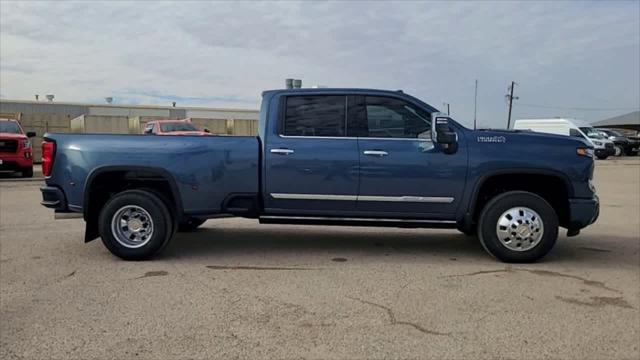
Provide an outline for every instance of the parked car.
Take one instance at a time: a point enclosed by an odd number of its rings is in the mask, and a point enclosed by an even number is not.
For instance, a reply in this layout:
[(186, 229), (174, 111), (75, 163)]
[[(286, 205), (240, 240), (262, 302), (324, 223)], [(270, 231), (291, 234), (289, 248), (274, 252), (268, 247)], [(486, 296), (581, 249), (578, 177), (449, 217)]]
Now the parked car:
[(7, 171), (21, 172), (22, 177), (32, 177), (33, 173), (32, 144), (30, 138), (36, 136), (35, 132), (29, 132), (25, 133), (18, 121), (10, 119), (0, 119), (0, 171)]
[(581, 120), (565, 118), (555, 118), (551, 119), (519, 119), (514, 122), (514, 129), (527, 130), (543, 133), (577, 137), (587, 140), (594, 148), (596, 157), (603, 160), (615, 154), (615, 150), (614, 143), (598, 133), (597, 130), (592, 127), (587, 123)]
[(455, 228), (469, 235), (477, 234), (481, 243), (490, 254), (505, 262), (530, 262), (541, 258), (554, 247), (560, 226), (568, 229), (567, 236), (574, 236), (598, 218), (599, 201), (592, 183), (594, 164), (592, 146), (586, 139), (513, 130), (470, 130), (420, 100), (402, 92), (377, 90), (320, 88), (264, 91), (257, 136), (209, 137), (176, 137), (81, 134), (46, 134), (43, 145), (45, 185), (42, 189), (43, 205), (61, 213), (75, 212), (86, 220), (85, 242), (100, 236), (105, 246), (118, 257), (129, 260), (148, 259), (163, 250), (180, 225), (193, 229), (207, 219), (225, 216), (237, 216), (256, 219), (261, 223)]
[(621, 132), (614, 129), (607, 129), (599, 128), (598, 130), (605, 134), (609, 139), (609, 140), (613, 141), (617, 149), (616, 154), (619, 152), (629, 156), (637, 152), (640, 146), (640, 141), (634, 138), (630, 138), (626, 136)]
[(186, 120), (156, 120), (147, 122), (143, 131), (144, 134), (163, 135), (178, 135), (201, 136), (213, 135), (206, 130), (202, 131), (197, 129), (193, 123), (189, 120), (185, 119)]

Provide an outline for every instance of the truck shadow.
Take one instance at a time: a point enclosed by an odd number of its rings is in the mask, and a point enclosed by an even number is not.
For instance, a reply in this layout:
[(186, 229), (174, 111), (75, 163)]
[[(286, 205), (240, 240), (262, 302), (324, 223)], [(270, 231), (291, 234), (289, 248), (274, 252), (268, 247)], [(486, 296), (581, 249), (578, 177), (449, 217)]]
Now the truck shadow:
[(417, 230), (383, 229), (373, 232), (371, 227), (360, 233), (353, 228), (323, 227), (266, 227), (237, 229), (227, 228), (222, 229), (204, 228), (192, 233), (178, 233), (164, 253), (163, 257), (196, 258), (223, 258), (231, 256), (252, 255), (258, 254), (277, 257), (281, 255), (285, 257), (293, 255), (302, 258), (313, 258), (319, 255), (332, 258), (337, 257), (343, 258), (369, 256), (396, 256), (411, 257), (427, 255), (445, 257), (487, 257), (482, 247), (476, 238), (466, 236), (453, 230), (447, 232), (439, 231), (435, 232), (428, 229)]
[[(454, 230), (365, 228), (273, 226), (262, 226), (257, 228), (224, 228), (206, 227), (192, 233), (178, 233), (161, 257), (165, 259), (174, 258), (186, 258), (205, 259), (209, 261), (222, 261), (231, 257), (241, 262), (244, 256), (248, 261), (255, 260), (256, 255), (273, 258), (274, 263), (281, 261), (305, 263), (307, 260), (315, 262), (320, 258), (354, 261), (377, 259), (381, 261), (423, 262), (427, 260), (440, 261), (478, 261), (495, 264), (496, 260), (486, 253), (477, 238), (466, 236)], [(561, 236), (552, 252), (539, 263), (561, 263), (569, 265), (586, 266), (597, 268), (626, 266), (637, 267), (638, 248), (636, 239), (609, 235), (605, 237), (594, 234), (583, 234), (576, 238), (568, 238)]]

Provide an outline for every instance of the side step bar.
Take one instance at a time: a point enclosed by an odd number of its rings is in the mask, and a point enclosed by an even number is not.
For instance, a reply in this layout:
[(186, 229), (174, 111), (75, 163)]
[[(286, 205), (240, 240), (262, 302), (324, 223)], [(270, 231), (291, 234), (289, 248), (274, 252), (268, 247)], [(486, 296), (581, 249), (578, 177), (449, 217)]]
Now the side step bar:
[(442, 220), (403, 219), (371, 218), (349, 218), (327, 217), (310, 217), (288, 216), (260, 216), (258, 221), (262, 224), (288, 224), (297, 225), (301, 224), (310, 225), (326, 225), (349, 226), (367, 226), (390, 227), (413, 228), (456, 228), (456, 221)]

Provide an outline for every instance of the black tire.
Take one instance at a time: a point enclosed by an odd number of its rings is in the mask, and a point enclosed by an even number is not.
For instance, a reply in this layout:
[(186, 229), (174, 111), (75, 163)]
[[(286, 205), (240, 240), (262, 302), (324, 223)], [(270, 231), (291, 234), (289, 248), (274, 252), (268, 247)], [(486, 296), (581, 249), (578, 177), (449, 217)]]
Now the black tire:
[(21, 174), (23, 178), (32, 178), (33, 176), (33, 167), (28, 168), (22, 169)]
[(608, 155), (596, 155), (599, 160), (604, 160), (608, 158)]
[[(522, 191), (512, 191), (498, 195), (489, 201), (483, 209), (480, 218), (478, 226), (478, 235), (481, 243), (488, 253), (504, 262), (515, 263), (525, 263), (537, 261), (546, 255), (554, 246), (557, 240), (559, 223), (557, 215), (552, 206), (543, 198), (533, 193)], [(531, 248), (525, 251), (518, 251), (510, 249), (498, 237), (497, 230), (498, 222), (502, 215), (510, 209), (524, 206), (534, 211), (538, 214), (543, 227), (541, 239)], [(526, 241), (513, 240), (518, 247)]]
[[(173, 220), (171, 214), (162, 200), (152, 193), (147, 191), (139, 190), (128, 190), (117, 194), (110, 198), (101, 210), (98, 221), (99, 227), (99, 232), (103, 243), (112, 254), (119, 257), (124, 260), (146, 260), (151, 258), (163, 250), (173, 235)], [(112, 230), (112, 220), (119, 210), (126, 206), (135, 206), (143, 209), (148, 213), (153, 227), (153, 232), (149, 239), (145, 242), (143, 246), (133, 248), (124, 245), (122, 240), (119, 241)]]
[(178, 232), (190, 232), (195, 230), (200, 226), (207, 220), (205, 219), (189, 218), (189, 219), (180, 223), (178, 227)]

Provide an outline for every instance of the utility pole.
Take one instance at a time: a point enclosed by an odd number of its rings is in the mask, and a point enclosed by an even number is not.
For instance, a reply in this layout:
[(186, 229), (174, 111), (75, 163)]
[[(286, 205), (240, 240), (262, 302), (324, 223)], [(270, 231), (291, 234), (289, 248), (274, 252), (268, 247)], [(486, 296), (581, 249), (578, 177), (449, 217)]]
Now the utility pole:
[(478, 85), (478, 81), (476, 78), (475, 83), (475, 87), (474, 106), (474, 130), (478, 129), (477, 128), (477, 95)]
[(509, 108), (508, 117), (507, 130), (508, 128), (509, 130), (512, 111), (512, 106), (514, 98), (515, 100), (519, 99), (519, 97), (514, 97), (513, 95), (515, 83), (515, 81), (512, 81), (511, 85), (508, 90), (510, 91), (510, 94), (505, 95), (505, 97), (509, 102)]
[(443, 102), (443, 106), (446, 105), (447, 109), (447, 115), (450, 115), (450, 105), (449, 103)]

